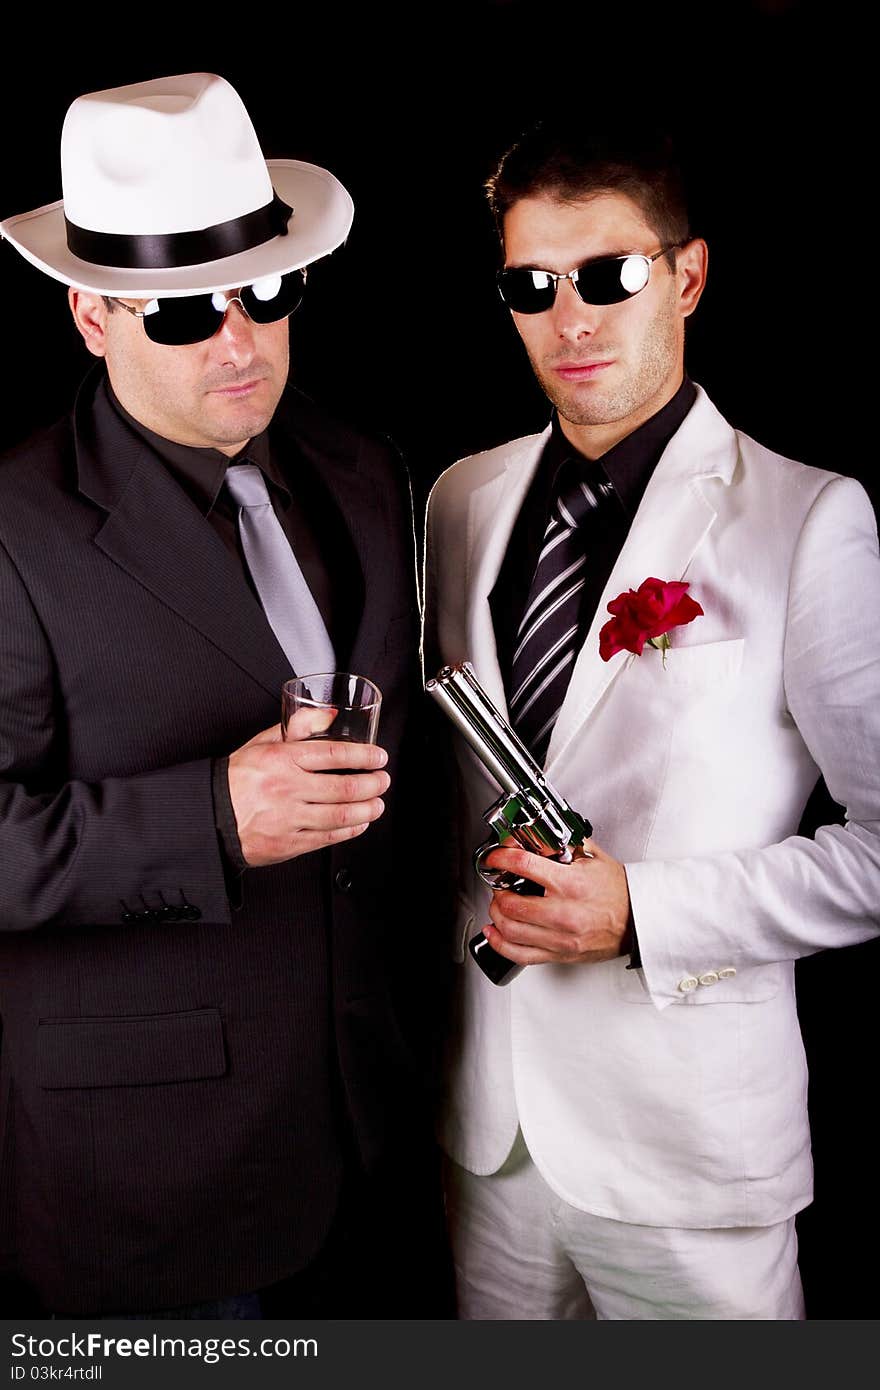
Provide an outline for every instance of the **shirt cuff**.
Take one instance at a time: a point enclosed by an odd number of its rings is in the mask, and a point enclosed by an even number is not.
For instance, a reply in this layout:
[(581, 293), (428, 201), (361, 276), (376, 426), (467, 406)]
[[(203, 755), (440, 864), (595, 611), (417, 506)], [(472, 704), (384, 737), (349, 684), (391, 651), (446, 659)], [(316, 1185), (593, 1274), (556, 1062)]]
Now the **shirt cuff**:
[(228, 757), (214, 759), (212, 765), (212, 788), (215, 823), (229, 902), (234, 909), (240, 907), (242, 902), (242, 874), (249, 867), (243, 855), (228, 784)]

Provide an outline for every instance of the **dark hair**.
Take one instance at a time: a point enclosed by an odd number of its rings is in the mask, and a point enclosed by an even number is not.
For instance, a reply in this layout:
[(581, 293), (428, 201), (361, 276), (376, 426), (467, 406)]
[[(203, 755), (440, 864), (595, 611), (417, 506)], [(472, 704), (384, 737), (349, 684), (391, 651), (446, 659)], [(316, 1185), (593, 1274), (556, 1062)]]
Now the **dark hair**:
[(681, 244), (691, 237), (684, 179), (672, 137), (666, 132), (651, 130), (603, 132), (585, 121), (582, 115), (569, 120), (539, 123), (524, 134), (502, 157), (497, 168), (485, 185), (498, 232), (503, 241), (504, 216), (518, 200), (547, 193), (565, 203), (604, 192), (625, 193), (638, 207), (663, 244)]
[(102, 299), (108, 312), (111, 313), (115, 312), (116, 308), (116, 300), (105, 295), (101, 295)]

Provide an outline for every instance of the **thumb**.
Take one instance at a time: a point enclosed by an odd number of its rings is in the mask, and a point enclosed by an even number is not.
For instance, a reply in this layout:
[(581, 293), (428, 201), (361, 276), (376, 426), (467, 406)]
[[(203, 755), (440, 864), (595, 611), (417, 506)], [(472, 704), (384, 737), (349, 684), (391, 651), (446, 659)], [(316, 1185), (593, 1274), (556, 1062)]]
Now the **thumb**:
[(303, 705), (291, 715), (281, 735), (287, 741), (300, 741), (325, 732), (330, 728), (338, 713), (337, 709), (332, 707), (312, 708)]

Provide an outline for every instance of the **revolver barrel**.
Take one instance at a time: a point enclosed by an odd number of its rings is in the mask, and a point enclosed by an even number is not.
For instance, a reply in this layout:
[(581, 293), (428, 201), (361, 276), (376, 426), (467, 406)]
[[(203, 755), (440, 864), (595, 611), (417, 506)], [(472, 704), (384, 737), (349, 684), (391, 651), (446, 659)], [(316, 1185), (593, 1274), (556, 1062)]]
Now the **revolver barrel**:
[(426, 682), (426, 691), (435, 698), (503, 790), (513, 795), (530, 783), (545, 787), (546, 783), (542, 769), (519, 738), (502, 717), (477, 680), (470, 662), (444, 666), (435, 677)]

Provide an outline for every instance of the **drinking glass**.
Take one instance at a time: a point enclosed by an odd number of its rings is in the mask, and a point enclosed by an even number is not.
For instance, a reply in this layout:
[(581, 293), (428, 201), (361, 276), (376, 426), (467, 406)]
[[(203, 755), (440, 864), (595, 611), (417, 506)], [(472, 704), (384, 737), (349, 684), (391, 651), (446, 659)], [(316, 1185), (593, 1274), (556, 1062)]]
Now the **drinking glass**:
[(327, 740), (375, 743), (377, 734), (382, 695), (377, 686), (365, 677), (347, 672), (330, 672), (303, 675), (286, 681), (282, 687), (282, 737), (286, 738), (290, 721), (300, 709), (325, 711), (334, 715), (327, 726), (309, 737)]

